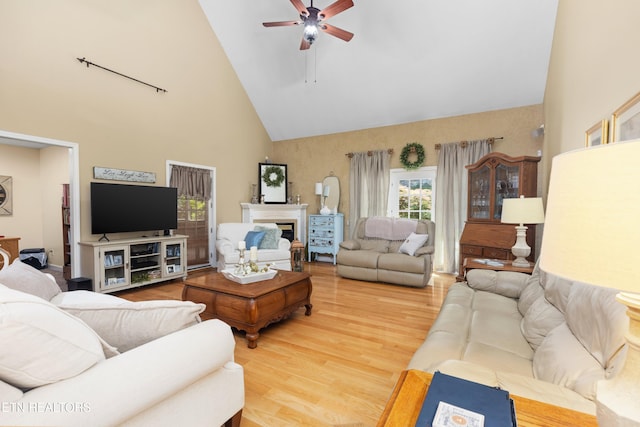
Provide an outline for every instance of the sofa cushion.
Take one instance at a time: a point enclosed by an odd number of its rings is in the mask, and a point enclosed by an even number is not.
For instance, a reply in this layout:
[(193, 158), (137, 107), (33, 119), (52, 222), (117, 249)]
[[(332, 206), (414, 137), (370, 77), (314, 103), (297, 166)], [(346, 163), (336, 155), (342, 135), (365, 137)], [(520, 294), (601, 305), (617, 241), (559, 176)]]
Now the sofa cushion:
[(533, 272), (527, 283), (526, 287), (522, 291), (518, 300), (518, 308), (523, 317), (527, 312), (530, 306), (539, 298), (544, 296), (544, 290), (540, 283), (540, 278), (539, 271), (536, 266)]
[(615, 361), (622, 347), (626, 345), (625, 333), (629, 327), (629, 318), (626, 314), (626, 307), (616, 300), (617, 290), (578, 283), (574, 283), (570, 292), (570, 297), (566, 307), (565, 318), (569, 328), (579, 341), (607, 371), (607, 376), (614, 375), (623, 366), (623, 361)]
[(592, 400), (595, 398), (596, 382), (605, 378), (603, 367), (582, 345), (568, 327), (566, 323), (562, 323), (548, 334), (536, 351), (533, 360), (533, 366), (535, 377), (539, 379), (570, 388), (585, 397)]
[(51, 301), (67, 312), (83, 320), (104, 339), (112, 345), (117, 347), (119, 351), (124, 352), (156, 339), (160, 337), (193, 325), (200, 322), (199, 314), (205, 309), (205, 304), (197, 304), (190, 301), (164, 300), (133, 302), (125, 300), (116, 296), (85, 291), (64, 292)]
[(278, 249), (280, 240), (282, 236), (282, 230), (278, 227), (259, 226), (259, 225), (254, 228), (255, 231), (264, 231), (265, 233), (263, 238), (260, 243), (258, 247), (260, 249)]
[(23, 389), (28, 389), (56, 382), (76, 376), (105, 359), (105, 350), (109, 357), (118, 353), (102, 341), (98, 335), (81, 320), (67, 313), (41, 298), (11, 289), (5, 286), (0, 286), (0, 340), (3, 344), (0, 348), (0, 380)]
[(515, 299), (519, 297), (523, 289), (526, 287), (529, 276), (523, 273), (504, 271), (497, 271), (481, 269), (474, 269), (467, 272), (467, 282), (470, 287), (477, 290), (485, 291), (510, 298)]
[(426, 234), (417, 234), (412, 232), (404, 241), (397, 252), (407, 254), (413, 256), (418, 248), (424, 245), (427, 241), (429, 236)]
[(0, 271), (0, 283), (10, 288), (33, 295), (49, 301), (56, 295), (62, 291), (57, 283), (47, 275), (36, 269), (16, 259), (12, 264)]
[(563, 314), (557, 308), (547, 301), (541, 293), (540, 297), (532, 303), (522, 319), (521, 326), (522, 333), (533, 349), (536, 350), (548, 334), (559, 325), (565, 321)]
[(386, 254), (380, 254), (378, 258), (378, 269), (385, 270), (418, 274), (424, 274), (426, 269), (425, 261), (423, 258), (406, 256), (406, 254), (392, 253), (388, 253)]
[(347, 250), (340, 250), (337, 255), (337, 262), (344, 266), (352, 266), (376, 270), (378, 265), (378, 258), (381, 254), (377, 251), (363, 250), (357, 250), (353, 251)]
[(389, 253), (389, 240), (367, 239), (363, 239), (359, 241), (360, 245), (360, 250), (371, 251), (382, 253)]
[(247, 248), (255, 247), (258, 248), (265, 235), (265, 231), (248, 231), (244, 238), (246, 245)]

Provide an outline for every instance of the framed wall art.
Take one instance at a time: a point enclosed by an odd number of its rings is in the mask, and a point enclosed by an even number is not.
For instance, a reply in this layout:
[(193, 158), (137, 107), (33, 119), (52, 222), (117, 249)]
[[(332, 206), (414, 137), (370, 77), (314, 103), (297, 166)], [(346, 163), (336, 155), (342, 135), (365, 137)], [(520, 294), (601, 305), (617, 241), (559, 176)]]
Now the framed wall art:
[(614, 112), (612, 118), (612, 135), (611, 142), (617, 142), (640, 138), (640, 93), (638, 93)]
[(608, 142), (608, 120), (602, 120), (594, 125), (585, 132), (586, 136), (585, 145), (588, 147), (605, 144), (609, 143)]
[(12, 177), (8, 176), (0, 176), (0, 215), (12, 215), (13, 211), (12, 198), (13, 194), (12, 181)]
[(262, 200), (267, 204), (287, 204), (287, 165), (282, 164), (264, 163), (259, 163), (259, 174), (258, 179), (259, 183), (260, 199)]

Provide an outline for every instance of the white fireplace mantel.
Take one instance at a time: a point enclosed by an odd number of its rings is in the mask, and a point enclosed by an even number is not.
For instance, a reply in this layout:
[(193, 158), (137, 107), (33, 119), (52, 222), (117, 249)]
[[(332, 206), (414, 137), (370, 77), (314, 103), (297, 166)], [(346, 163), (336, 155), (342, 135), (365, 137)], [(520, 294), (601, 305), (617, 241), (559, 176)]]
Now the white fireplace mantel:
[(293, 222), (295, 225), (295, 235), (298, 240), (306, 245), (306, 222), (307, 214), (306, 212), (308, 204), (261, 204), (241, 203), (242, 211), (242, 223), (265, 222)]

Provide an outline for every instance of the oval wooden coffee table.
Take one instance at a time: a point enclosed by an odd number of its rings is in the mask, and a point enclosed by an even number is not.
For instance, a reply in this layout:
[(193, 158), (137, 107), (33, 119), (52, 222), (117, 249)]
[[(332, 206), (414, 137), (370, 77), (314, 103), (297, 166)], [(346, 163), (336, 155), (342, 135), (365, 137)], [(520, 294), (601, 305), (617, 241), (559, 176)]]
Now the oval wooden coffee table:
[(311, 301), (312, 285), (309, 273), (285, 271), (280, 270), (273, 279), (247, 284), (239, 284), (227, 279), (220, 273), (214, 272), (185, 280), (181, 299), (206, 304), (205, 311), (200, 315), (204, 319), (217, 318), (240, 330), (245, 331), (249, 348), (256, 348), (260, 330), (268, 325), (289, 317), (294, 311), (303, 306), (306, 308), (305, 315), (311, 315), (312, 307)]

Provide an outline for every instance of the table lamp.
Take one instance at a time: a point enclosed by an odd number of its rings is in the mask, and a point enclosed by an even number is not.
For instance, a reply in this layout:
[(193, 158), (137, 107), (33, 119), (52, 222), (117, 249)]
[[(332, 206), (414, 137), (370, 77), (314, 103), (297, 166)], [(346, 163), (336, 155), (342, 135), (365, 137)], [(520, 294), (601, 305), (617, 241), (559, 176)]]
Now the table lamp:
[(602, 380), (597, 383), (596, 408), (599, 426), (640, 426), (640, 324), (640, 272), (637, 249), (640, 238), (640, 192), (635, 187), (640, 180), (640, 140), (598, 146), (560, 154), (553, 159), (547, 203), (545, 226), (540, 258), (540, 269), (547, 273), (589, 284), (621, 290), (616, 299), (627, 307), (630, 323), (626, 338), (628, 348), (625, 365), (613, 379)]
[(322, 182), (318, 182), (316, 183), (315, 184), (315, 194), (320, 197), (319, 198), (321, 207), (322, 209), (324, 206), (324, 204), (323, 199), (324, 201), (323, 194), (323, 184)]
[(538, 224), (544, 222), (544, 215), (542, 202), (542, 198), (526, 198), (520, 195), (520, 198), (508, 198), (503, 200), (501, 220), (502, 223), (516, 224), (516, 240), (515, 244), (512, 248), (512, 253), (516, 258), (512, 263), (513, 266), (522, 267), (529, 267), (529, 262), (525, 259), (531, 254), (531, 249), (527, 243), (526, 238), (526, 234), (528, 227), (523, 224)]

